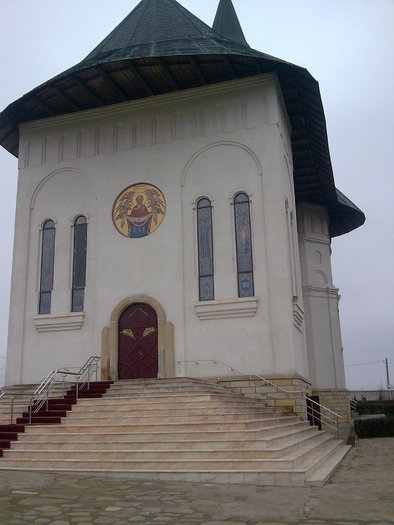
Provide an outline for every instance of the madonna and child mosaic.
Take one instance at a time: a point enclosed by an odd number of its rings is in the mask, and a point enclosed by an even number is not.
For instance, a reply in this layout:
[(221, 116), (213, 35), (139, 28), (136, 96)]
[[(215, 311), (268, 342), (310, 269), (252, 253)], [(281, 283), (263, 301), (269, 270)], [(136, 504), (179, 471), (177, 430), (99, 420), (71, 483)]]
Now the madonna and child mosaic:
[(142, 238), (154, 232), (160, 225), (164, 218), (166, 207), (165, 199), (163, 193), (156, 187), (150, 184), (144, 183), (139, 183), (128, 187), (117, 197), (113, 207), (113, 221), (116, 228), (123, 236), (130, 238)]

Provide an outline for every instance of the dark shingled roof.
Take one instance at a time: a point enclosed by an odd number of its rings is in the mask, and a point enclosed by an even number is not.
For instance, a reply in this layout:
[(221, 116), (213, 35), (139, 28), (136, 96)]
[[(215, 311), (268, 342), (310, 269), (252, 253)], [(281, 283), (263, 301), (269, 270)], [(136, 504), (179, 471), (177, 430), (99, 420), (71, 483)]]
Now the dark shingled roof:
[(231, 0), (220, 0), (219, 4), (212, 28), (217, 33), (227, 39), (237, 42), (242, 45), (249, 47), (244, 35), (235, 10)]
[(197, 54), (229, 53), (240, 50), (239, 45), (234, 47), (234, 42), (220, 42), (217, 33), (174, 0), (147, 0), (139, 3), (136, 7), (77, 67), (87, 66), (105, 61), (117, 59), (130, 59), (140, 57)]
[(275, 73), (278, 77), (292, 128), (292, 146), (296, 200), (326, 206), (329, 212), (331, 236), (341, 235), (361, 225), (366, 219), (360, 210), (336, 190), (332, 171), (324, 113), (318, 83), (305, 69), (252, 49), (247, 44), (230, 0), (221, 0), (215, 20), (216, 31), (198, 19), (174, 0), (142, 0), (130, 14), (80, 63), (34, 89), (7, 107), (0, 115), (0, 144), (14, 155), (18, 156), (19, 132), (18, 125), (22, 123), (180, 90), (266, 73)]

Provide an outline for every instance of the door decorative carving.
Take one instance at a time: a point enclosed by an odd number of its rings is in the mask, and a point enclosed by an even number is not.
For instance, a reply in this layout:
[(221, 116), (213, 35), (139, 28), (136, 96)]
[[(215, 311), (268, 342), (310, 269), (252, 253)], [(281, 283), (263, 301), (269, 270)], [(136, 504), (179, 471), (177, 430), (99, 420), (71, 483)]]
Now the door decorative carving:
[(158, 326), (157, 315), (154, 309), (146, 303), (135, 303), (128, 307), (120, 316), (118, 328), (119, 333), (118, 338), (119, 345), (118, 366), (118, 379), (158, 378)]

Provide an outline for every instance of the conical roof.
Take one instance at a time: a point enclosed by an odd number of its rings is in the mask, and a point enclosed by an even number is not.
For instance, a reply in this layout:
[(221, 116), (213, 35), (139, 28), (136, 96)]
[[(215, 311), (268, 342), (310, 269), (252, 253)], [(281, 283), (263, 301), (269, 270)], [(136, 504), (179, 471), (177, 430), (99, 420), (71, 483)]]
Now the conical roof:
[(220, 0), (217, 12), (212, 26), (214, 31), (223, 37), (238, 43), (244, 46), (248, 46), (234, 7), (231, 0)]
[(230, 0), (220, 2), (215, 25), (220, 34), (190, 13), (175, 0), (142, 0), (130, 14), (80, 63), (39, 86), (8, 106), (0, 115), (0, 144), (14, 155), (18, 156), (19, 136), (19, 124), (36, 120), (196, 87), (267, 73), (275, 73), (278, 77), (292, 129), (292, 143), (296, 199), (326, 206), (330, 216), (332, 235), (340, 235), (362, 224), (366, 218), (357, 207), (339, 201), (333, 178), (324, 113), (318, 84), (307, 70), (250, 48), (246, 42)]
[(229, 37), (217, 33), (174, 0), (142, 0), (136, 7), (78, 66), (87, 65), (115, 59), (126, 59), (153, 56), (167, 56), (187, 54), (216, 53), (235, 51), (242, 52), (238, 45), (234, 49), (234, 43), (247, 44), (230, 38), (231, 42), (223, 42), (221, 36)]

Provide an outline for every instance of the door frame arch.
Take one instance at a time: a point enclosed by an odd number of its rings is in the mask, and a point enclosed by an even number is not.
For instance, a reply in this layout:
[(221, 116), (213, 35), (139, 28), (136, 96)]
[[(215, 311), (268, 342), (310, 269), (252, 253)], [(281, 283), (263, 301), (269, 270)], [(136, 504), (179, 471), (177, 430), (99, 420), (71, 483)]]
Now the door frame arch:
[(118, 327), (119, 319), (124, 310), (133, 304), (138, 303), (145, 303), (152, 307), (156, 312), (158, 324), (158, 378), (164, 378), (175, 377), (174, 333), (174, 328), (172, 323), (167, 321), (164, 309), (158, 301), (151, 297), (146, 295), (135, 295), (121, 300), (113, 310), (110, 317), (109, 326), (104, 327), (102, 334), (102, 361), (101, 365), (102, 379), (110, 379), (114, 380), (118, 379)]

